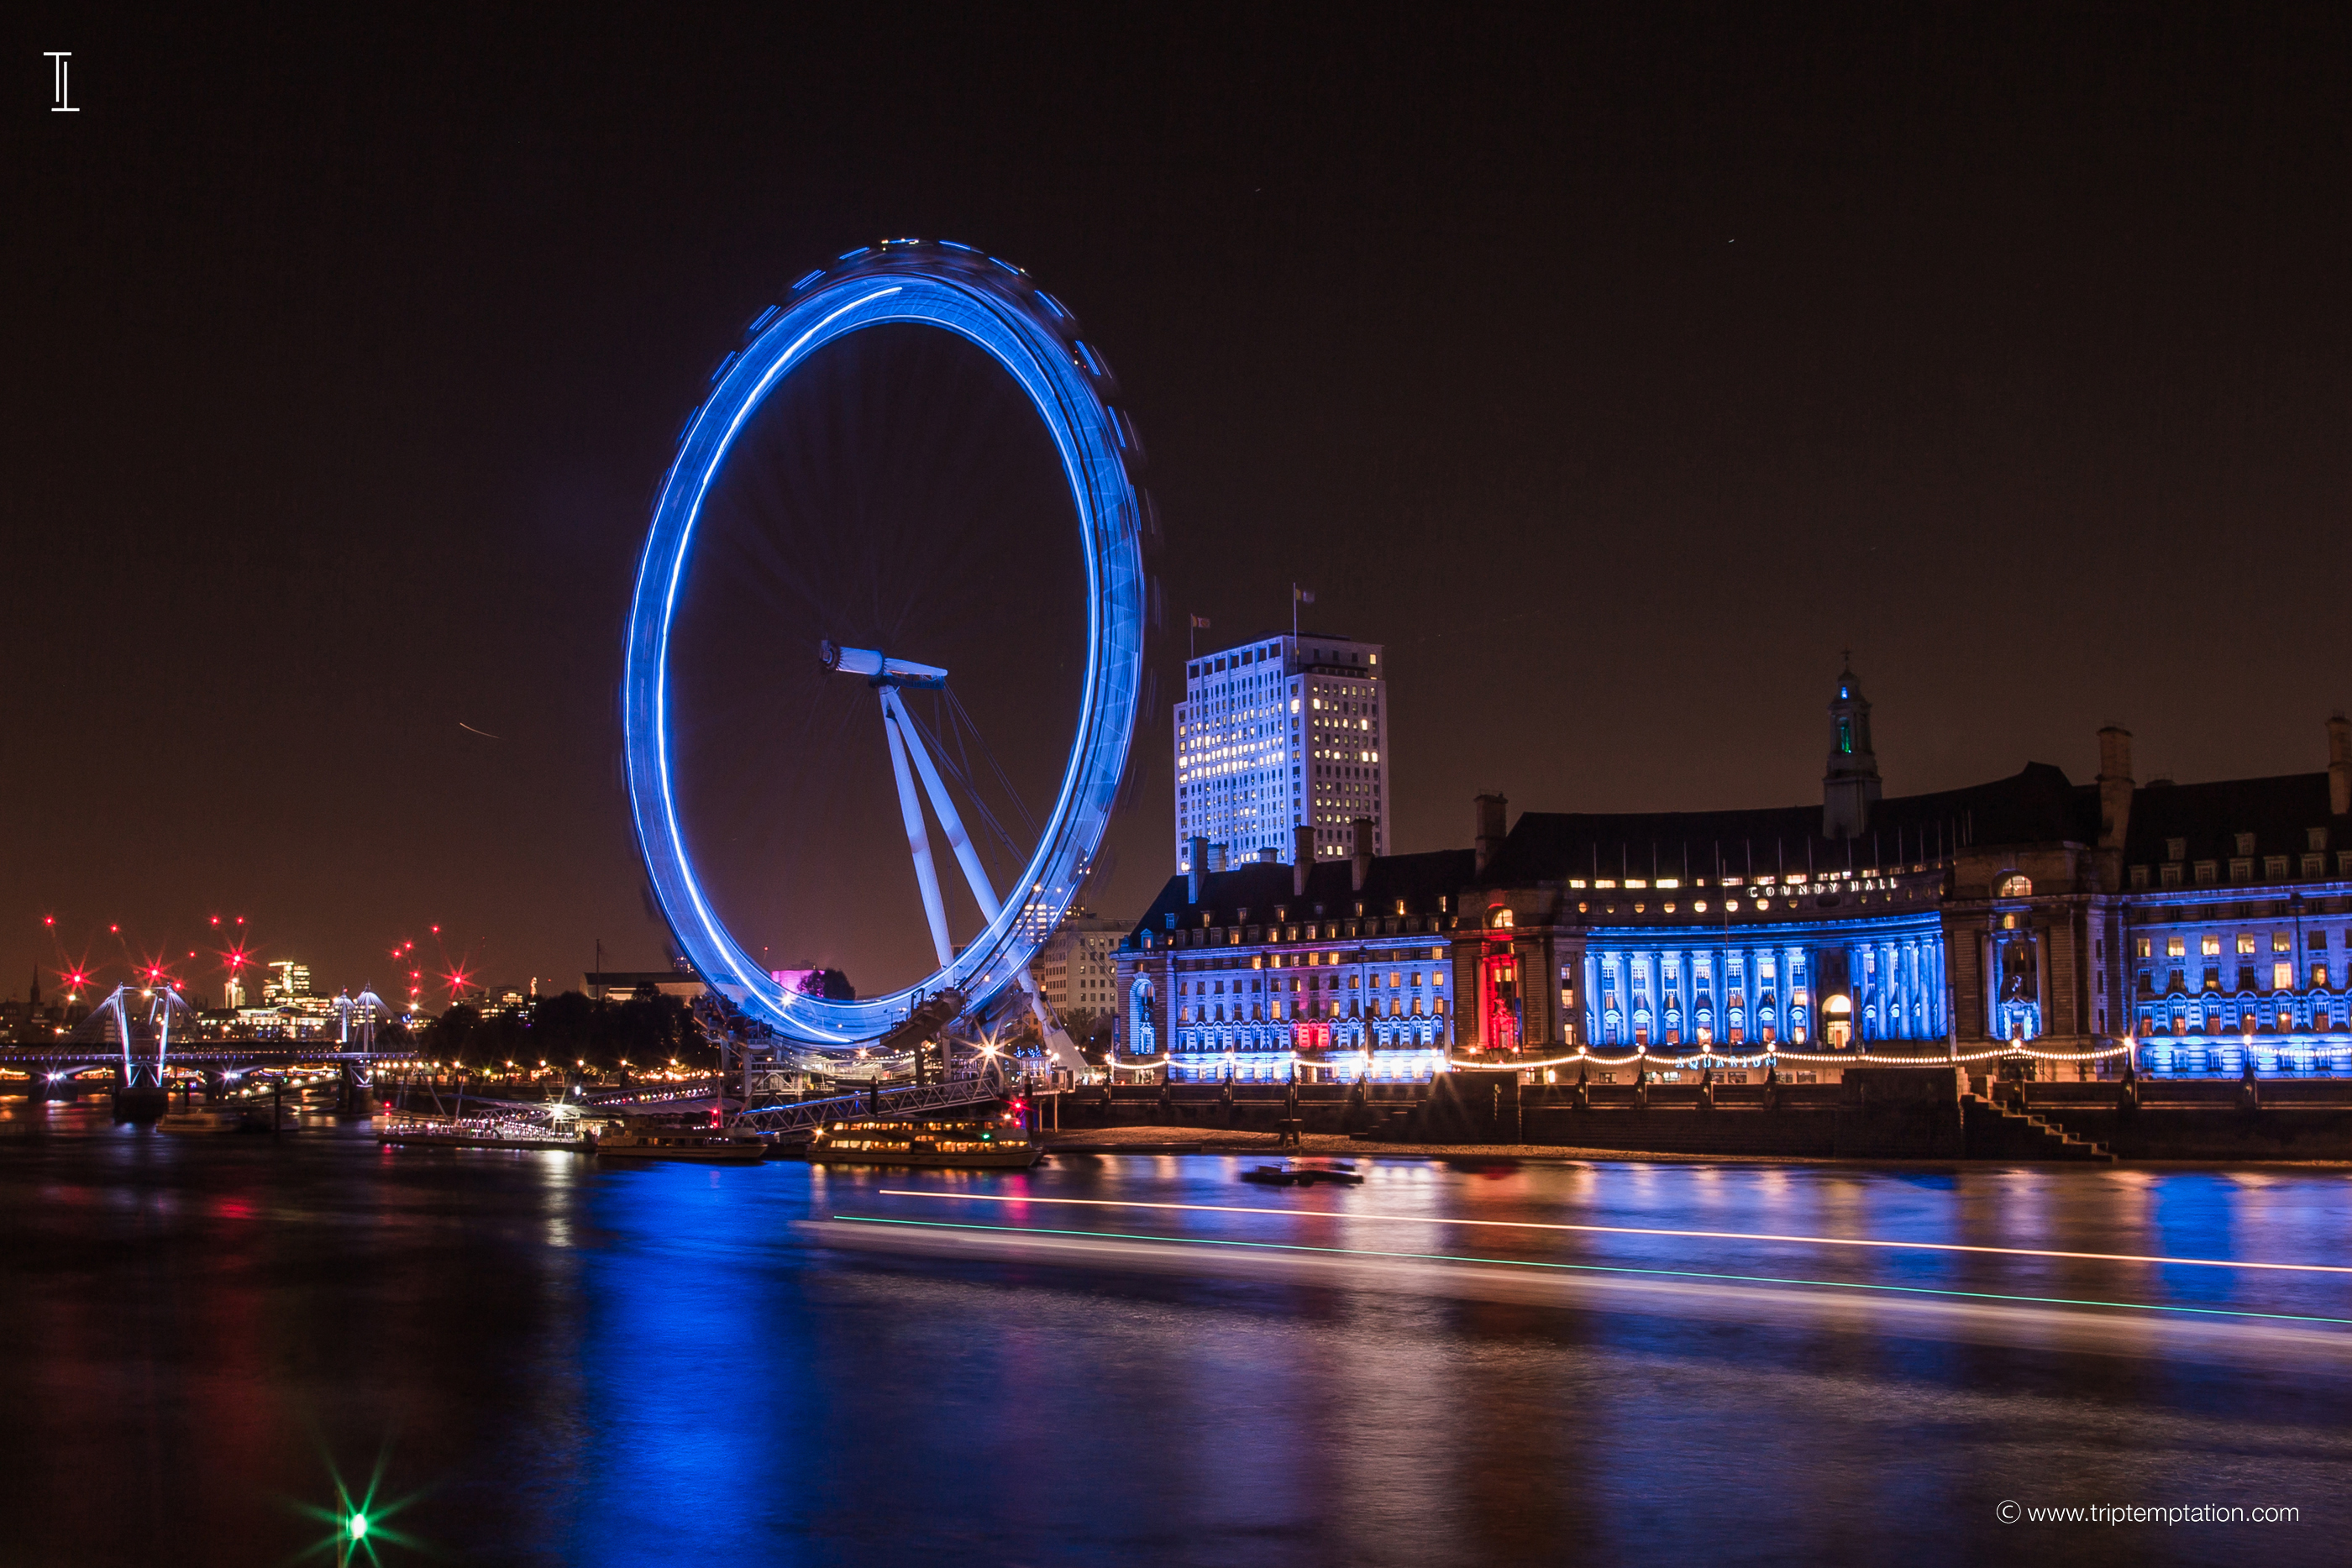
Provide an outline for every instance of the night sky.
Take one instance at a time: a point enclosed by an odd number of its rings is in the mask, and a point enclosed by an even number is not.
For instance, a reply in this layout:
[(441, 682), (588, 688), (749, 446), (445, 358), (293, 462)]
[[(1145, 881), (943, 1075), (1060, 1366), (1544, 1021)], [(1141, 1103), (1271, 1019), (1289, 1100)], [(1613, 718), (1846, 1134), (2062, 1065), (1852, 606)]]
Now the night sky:
[[(711, 367), (793, 277), (882, 235), (956, 237), (1019, 261), (1076, 311), (1118, 367), (1167, 531), (1162, 688), (1179, 681), (1187, 612), (1234, 640), (1286, 623), (1290, 581), (1316, 589), (1315, 625), (1388, 645), (1398, 849), (1466, 843), (1475, 791), (1503, 789), (1516, 810), (1742, 807), (1817, 800), (1840, 648), (1852, 644), (1890, 794), (1957, 786), (2046, 760), (2088, 779), (2102, 722), (2137, 731), (2139, 775), (2196, 779), (2318, 769), (2326, 713), (2346, 703), (2352, 486), (2352, 53), (2340, 7), (1626, 7), (1612, 19), (1289, 10), (769, 7), (754, 21), (650, 7), (635, 26), (439, 8), (281, 7), (265, 21), (35, 5), (6, 21), (5, 334), (0, 995), (54, 961), (47, 915), (75, 957), (168, 951), (199, 989), (217, 989), (206, 920), (244, 915), (262, 956), (305, 958), (327, 988), (393, 977), (387, 949), (441, 925), (450, 957), (502, 984), (663, 960), (617, 778), (620, 628), (652, 488)], [(1134, 915), (1171, 864), (1166, 706), (1139, 737), (1144, 780), (1091, 904)], [(912, 902), (903, 844), (835, 842), (824, 883)], [(819, 917), (787, 960), (889, 967)], [(971, 593), (1018, 601), (1024, 568), (1007, 558), (970, 576)], [(48, 50), (68, 48), (76, 115), (51, 114)]]

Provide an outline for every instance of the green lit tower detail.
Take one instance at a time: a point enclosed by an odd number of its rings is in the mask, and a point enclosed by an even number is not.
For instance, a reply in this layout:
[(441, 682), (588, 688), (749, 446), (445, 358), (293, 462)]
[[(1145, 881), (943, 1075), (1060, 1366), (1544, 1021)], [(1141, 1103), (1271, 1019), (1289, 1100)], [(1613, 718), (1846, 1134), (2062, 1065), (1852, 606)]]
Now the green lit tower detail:
[(1823, 836), (1832, 839), (1857, 837), (1866, 831), (1870, 809), (1881, 799), (1882, 786), (1870, 733), (1870, 704), (1863, 697), (1852, 671), (1849, 654), (1829, 708), (1832, 723), (1831, 745), (1824, 779)]

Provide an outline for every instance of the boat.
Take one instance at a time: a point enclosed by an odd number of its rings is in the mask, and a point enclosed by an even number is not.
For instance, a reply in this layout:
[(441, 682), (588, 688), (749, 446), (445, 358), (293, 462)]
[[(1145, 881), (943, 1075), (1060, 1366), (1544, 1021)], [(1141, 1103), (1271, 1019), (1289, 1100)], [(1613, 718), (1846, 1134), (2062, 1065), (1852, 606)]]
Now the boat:
[(865, 1120), (826, 1123), (809, 1145), (806, 1157), (811, 1164), (966, 1169), (1029, 1168), (1042, 1157), (1043, 1146), (1023, 1127), (995, 1121)]
[(542, 1124), (529, 1123), (394, 1121), (377, 1129), (379, 1145), (499, 1148), (579, 1152), (593, 1151), (593, 1141), (579, 1135), (563, 1135)]
[(1242, 1174), (1240, 1180), (1256, 1185), (1282, 1186), (1309, 1186), (1318, 1184), (1360, 1186), (1365, 1178), (1348, 1165), (1294, 1164), (1287, 1166), (1261, 1166)]
[(669, 1131), (625, 1127), (603, 1134), (590, 1146), (601, 1156), (624, 1159), (656, 1159), (713, 1164), (758, 1164), (767, 1156), (768, 1144), (756, 1136), (732, 1134), (720, 1131)]
[(158, 1131), (179, 1134), (228, 1134), (241, 1131), (245, 1115), (241, 1110), (207, 1109), (185, 1109), (165, 1113), (155, 1124)]

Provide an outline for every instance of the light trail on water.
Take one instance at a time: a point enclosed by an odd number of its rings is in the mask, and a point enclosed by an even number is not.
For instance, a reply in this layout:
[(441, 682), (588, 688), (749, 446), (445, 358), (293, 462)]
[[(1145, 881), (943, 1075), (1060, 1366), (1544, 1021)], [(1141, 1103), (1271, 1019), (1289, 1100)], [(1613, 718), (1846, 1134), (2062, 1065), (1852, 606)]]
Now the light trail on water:
[(2091, 1252), (1935, 1242), (1549, 1222), (1273, 1208), (1259, 1207), (920, 1191), (913, 1189), (878, 1189), (878, 1195), (939, 1200), (1129, 1208), (1290, 1218), (1308, 1218), (1686, 1239), (1722, 1239), (2117, 1262), (2325, 1274), (2352, 1274), (2352, 1266), (2340, 1266)]
[(910, 1219), (838, 1214), (830, 1217), (835, 1222), (925, 1232), (974, 1232), (1010, 1237), (1029, 1236), (1117, 1243), (1414, 1262), (1432, 1262), (1546, 1271), (1559, 1274), (1610, 1275), (1798, 1287), (2041, 1306), (2099, 1307), (2166, 1314), (2352, 1326), (2352, 1318), (2096, 1299), (2070, 1298), (1830, 1280), (1749, 1275), (1706, 1270), (1594, 1264), (1273, 1242)]

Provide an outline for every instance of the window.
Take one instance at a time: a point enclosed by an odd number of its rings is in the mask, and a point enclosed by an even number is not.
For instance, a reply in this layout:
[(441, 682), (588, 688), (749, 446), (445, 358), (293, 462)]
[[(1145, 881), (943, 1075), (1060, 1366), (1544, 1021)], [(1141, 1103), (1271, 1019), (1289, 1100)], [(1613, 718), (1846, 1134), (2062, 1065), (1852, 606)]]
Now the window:
[(2324, 952), (2327, 946), (2326, 933), (2323, 930), (2313, 930), (2307, 934), (2306, 946), (2309, 950), (2315, 952)]
[(2283, 854), (2264, 857), (2264, 877), (2270, 880), (2284, 880), (2288, 875), (2288, 857)]
[(2167, 863), (2160, 868), (2160, 885), (2167, 887), (2176, 887), (2181, 885), (2181, 876), (2182, 867), (2178, 863)]
[(2186, 859), (2186, 838), (2176, 837), (2167, 839), (2167, 859), (2171, 862), (2180, 862)]
[(2194, 881), (2200, 884), (2211, 884), (2216, 881), (2217, 872), (2217, 861), (2206, 860), (2194, 862)]
[(2251, 856), (2254, 849), (2254, 834), (2248, 832), (2240, 832), (2233, 835), (2234, 853), (2239, 856)]
[(2130, 886), (2136, 890), (2145, 890), (2148, 885), (2148, 867), (2143, 864), (2130, 867)]
[(2136, 950), (2137, 958), (2146, 959), (2152, 956), (2152, 938), (2144, 936), (2137, 938)]
[(2032, 880), (2021, 874), (2010, 874), (2000, 883), (1999, 896), (2005, 898), (2018, 898), (2031, 896), (2032, 890)]
[[(2242, 955), (2251, 955), (2256, 951), (2256, 943), (2254, 936), (2249, 933), (2240, 933), (2237, 938), (2236, 950)], [(2208, 951), (2218, 951), (2217, 947), (2208, 946)]]
[(2185, 955), (2185, 942), (2183, 937), (2175, 936), (2167, 938), (2166, 952), (2168, 957), (2179, 957)]
[(2320, 853), (2306, 853), (2302, 857), (2301, 874), (2305, 879), (2316, 879), (2326, 876), (2326, 856)]
[(2273, 989), (2292, 989), (2294, 985), (2294, 970), (2291, 963), (2280, 962), (2273, 965)]
[(2244, 857), (2233, 857), (2230, 862), (2230, 873), (2231, 880), (2240, 882), (2251, 880), (2252, 875), (2251, 859)]
[[(2215, 956), (2221, 953), (2221, 939), (2218, 935), (2207, 934), (2200, 938), (2200, 953), (2208, 956)], [(2238, 949), (2242, 954), (2254, 951), (2252, 936), (2241, 935)]]
[(2277, 930), (2273, 933), (2272, 941), (2272, 950), (2274, 954), (2290, 952), (2292, 948), (2291, 936), (2286, 930)]

